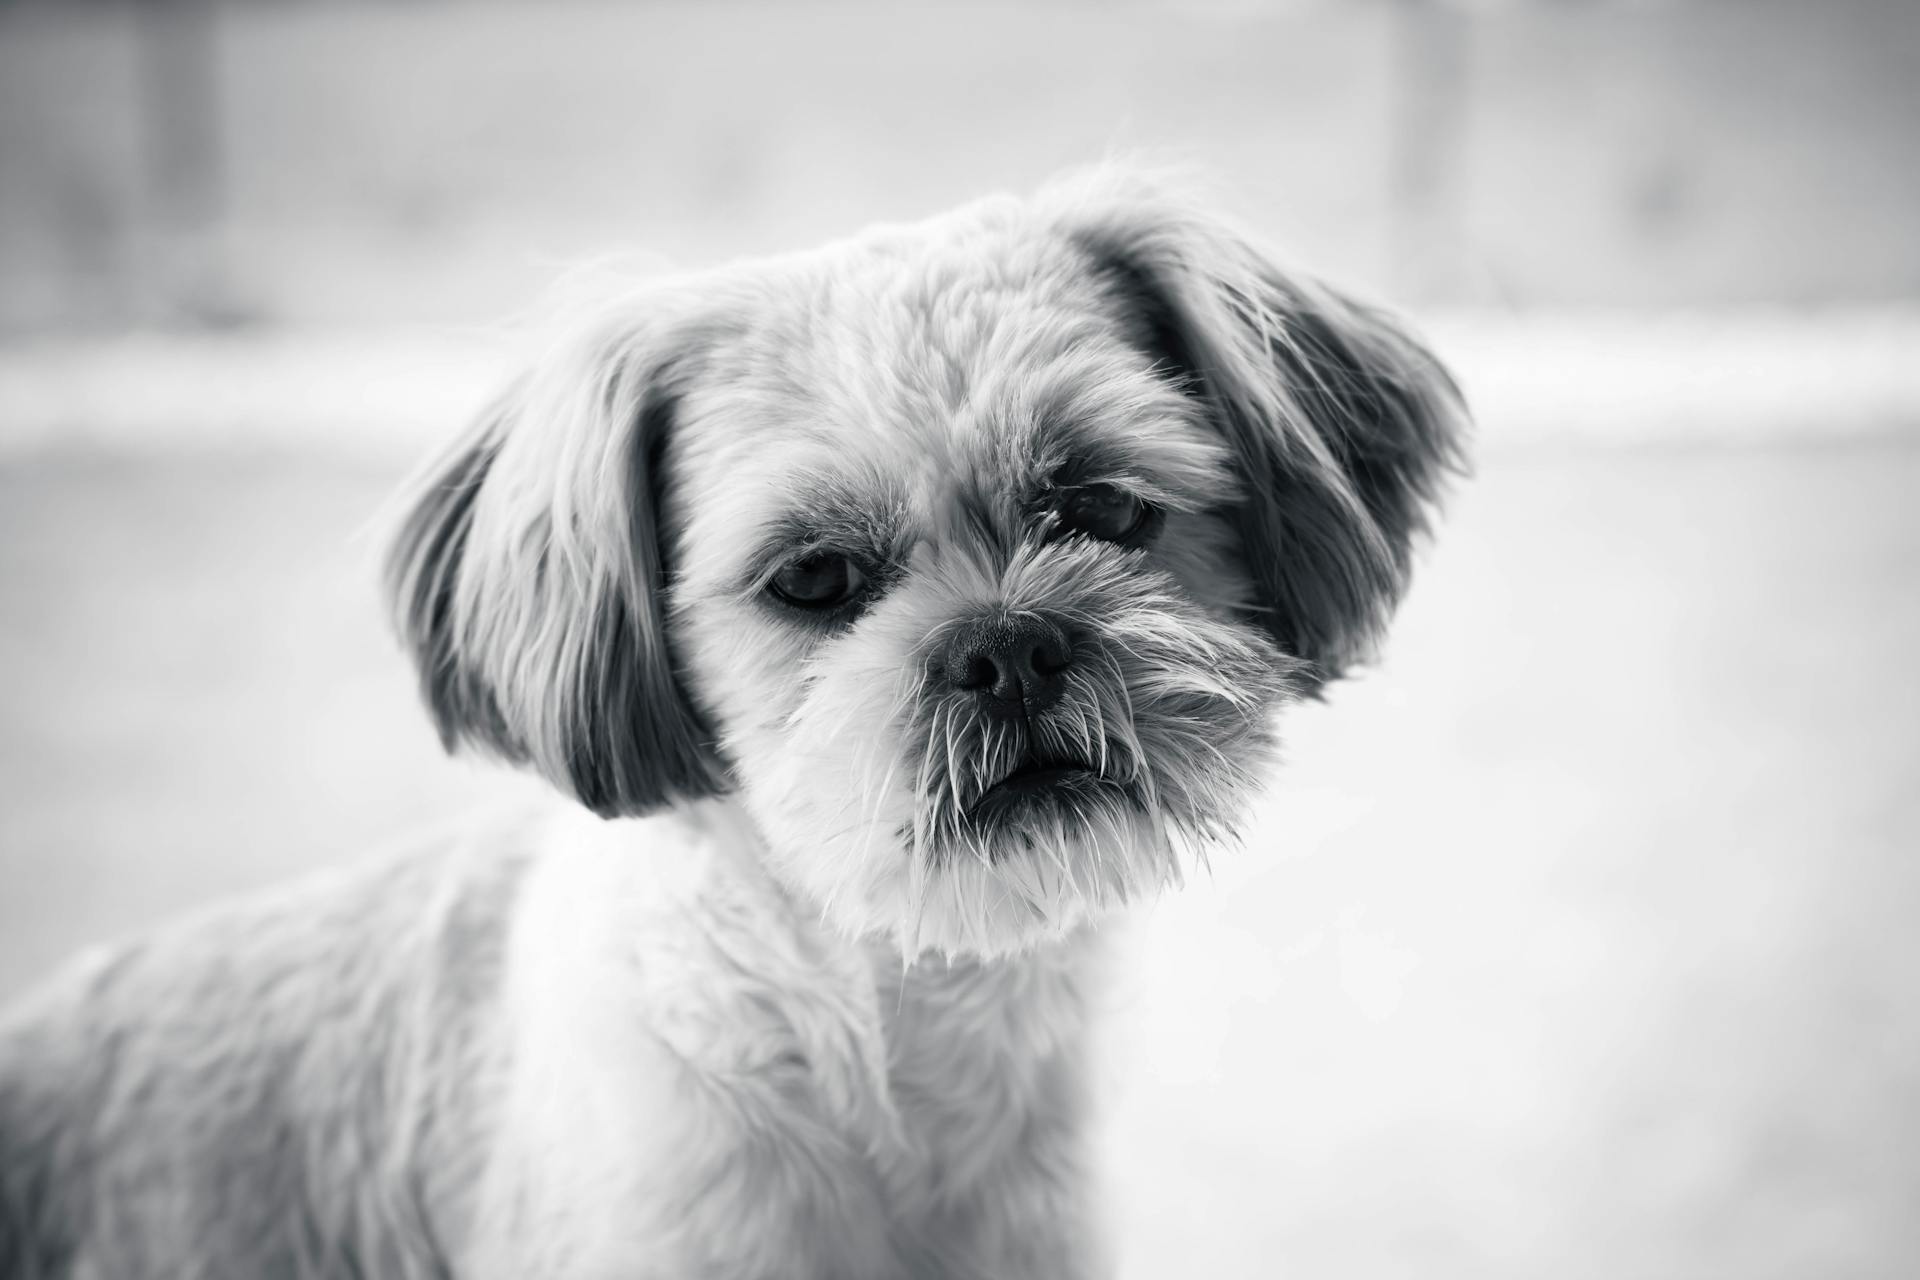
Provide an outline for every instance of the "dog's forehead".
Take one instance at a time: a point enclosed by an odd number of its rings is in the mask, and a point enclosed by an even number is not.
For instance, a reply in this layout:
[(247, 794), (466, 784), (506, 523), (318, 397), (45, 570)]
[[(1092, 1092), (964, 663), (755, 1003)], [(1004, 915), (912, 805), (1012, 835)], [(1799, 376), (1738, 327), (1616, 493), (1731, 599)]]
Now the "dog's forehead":
[(961, 237), (891, 238), (849, 245), (823, 256), (794, 283), (790, 319), (755, 353), (810, 428), (840, 450), (900, 451), (950, 475), (954, 449), (987, 446), (1024, 434), (1052, 398), (1097, 387), (1127, 354), (1103, 292), (1067, 242), (1005, 232)]
[(813, 499), (928, 524), (1021, 493), (1067, 465), (1196, 471), (1213, 467), (1212, 444), (1186, 420), (1192, 405), (1127, 341), (1118, 303), (1084, 254), (1064, 237), (1007, 227), (936, 226), (851, 242), (805, 261), (769, 285), (764, 300), (726, 349), (716, 355), (698, 403), (702, 491), (721, 483), (765, 522), (775, 506)]

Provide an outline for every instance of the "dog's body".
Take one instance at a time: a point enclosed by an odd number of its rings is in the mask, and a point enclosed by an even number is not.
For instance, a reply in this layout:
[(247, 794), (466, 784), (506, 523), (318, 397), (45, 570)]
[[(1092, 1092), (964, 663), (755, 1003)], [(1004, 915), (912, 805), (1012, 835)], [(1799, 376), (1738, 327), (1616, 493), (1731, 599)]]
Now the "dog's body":
[(4, 1275), (271, 1277), (1069, 1276), (1096, 1273), (1081, 1136), (1079, 1064), (1096, 938), (1085, 934), (1010, 961), (901, 964), (897, 954), (825, 930), (756, 870), (752, 829), (723, 800), (609, 825), (583, 815), (545, 815), (463, 842), (369, 863), (214, 913), (73, 969), (0, 1037)]
[(62, 1276), (1068, 1277), (1106, 1272), (1085, 1141), (1083, 1072), (1105, 920), (1232, 833), (1272, 754), (1274, 711), (1362, 657), (1406, 583), (1411, 542), (1459, 445), (1460, 407), (1439, 367), (1387, 318), (1276, 270), (1229, 230), (1133, 183), (1106, 180), (639, 292), (580, 325), (418, 487), (391, 559), (397, 613), (443, 736), (536, 769), (586, 809), (451, 852), (390, 863), (211, 918), (75, 970), (0, 1026), (0, 1270)]

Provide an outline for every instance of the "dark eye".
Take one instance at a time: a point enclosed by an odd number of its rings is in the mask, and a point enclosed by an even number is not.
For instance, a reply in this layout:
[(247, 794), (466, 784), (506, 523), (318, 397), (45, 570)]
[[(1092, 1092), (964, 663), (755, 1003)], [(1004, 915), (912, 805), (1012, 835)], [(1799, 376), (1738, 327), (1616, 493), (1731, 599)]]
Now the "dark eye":
[(820, 552), (790, 563), (775, 574), (768, 587), (777, 598), (794, 607), (812, 610), (830, 609), (846, 602), (859, 593), (866, 581), (858, 567), (844, 554)]
[(1058, 509), (1058, 517), (1062, 528), (1105, 541), (1122, 542), (1142, 531), (1147, 521), (1149, 510), (1139, 498), (1113, 485), (1092, 484), (1064, 491)]

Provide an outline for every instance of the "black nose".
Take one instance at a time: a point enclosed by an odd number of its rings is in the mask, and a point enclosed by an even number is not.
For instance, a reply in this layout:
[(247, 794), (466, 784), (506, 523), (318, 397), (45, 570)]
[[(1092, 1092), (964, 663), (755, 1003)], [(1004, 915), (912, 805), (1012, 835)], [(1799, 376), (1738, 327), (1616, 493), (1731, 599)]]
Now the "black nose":
[(1058, 701), (1064, 684), (1064, 674), (1072, 661), (1069, 640), (1058, 626), (1032, 613), (975, 620), (957, 629), (946, 646), (944, 661), (946, 679), (954, 688), (976, 692), (985, 704), (1001, 712), (1035, 714)]

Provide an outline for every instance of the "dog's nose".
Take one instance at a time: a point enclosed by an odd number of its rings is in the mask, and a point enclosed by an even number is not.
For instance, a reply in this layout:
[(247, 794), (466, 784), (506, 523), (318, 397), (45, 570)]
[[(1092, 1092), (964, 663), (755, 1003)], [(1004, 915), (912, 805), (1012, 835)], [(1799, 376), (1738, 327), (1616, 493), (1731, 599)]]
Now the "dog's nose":
[(1064, 674), (1071, 664), (1071, 645), (1060, 627), (1037, 615), (1023, 614), (974, 620), (957, 629), (946, 646), (944, 661), (946, 679), (954, 688), (975, 692), (986, 705), (1000, 712), (1035, 714), (1053, 704), (1062, 694)]

